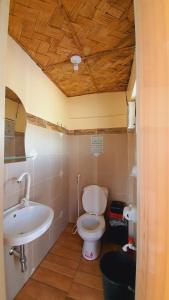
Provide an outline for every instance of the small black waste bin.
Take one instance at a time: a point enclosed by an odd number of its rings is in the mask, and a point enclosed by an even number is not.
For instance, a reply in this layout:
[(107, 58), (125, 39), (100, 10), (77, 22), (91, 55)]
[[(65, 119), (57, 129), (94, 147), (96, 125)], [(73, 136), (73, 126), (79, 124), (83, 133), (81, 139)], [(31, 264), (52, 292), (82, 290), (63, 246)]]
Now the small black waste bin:
[(105, 254), (104, 254), (100, 261), (100, 268), (102, 272), (103, 276), (104, 296), (105, 300), (134, 300), (135, 296), (134, 290), (135, 288), (135, 279), (136, 265), (135, 261), (132, 257), (125, 253), (121, 252), (109, 252)]
[(105, 241), (120, 245), (122, 246), (128, 243), (128, 221), (124, 219), (123, 218), (123, 210), (126, 204), (124, 202), (120, 201), (113, 200), (110, 205), (109, 209), (107, 210), (106, 219), (107, 223), (106, 230), (104, 234), (103, 238)]

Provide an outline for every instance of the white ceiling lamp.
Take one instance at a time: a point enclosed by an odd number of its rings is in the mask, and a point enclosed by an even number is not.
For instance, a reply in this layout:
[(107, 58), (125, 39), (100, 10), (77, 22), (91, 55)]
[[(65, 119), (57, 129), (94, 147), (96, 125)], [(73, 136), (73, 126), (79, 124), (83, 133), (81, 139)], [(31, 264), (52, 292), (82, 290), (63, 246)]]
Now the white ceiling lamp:
[(78, 71), (79, 67), (79, 65), (81, 62), (82, 61), (80, 56), (78, 55), (73, 55), (70, 59), (71, 62), (73, 66), (73, 70), (76, 71)]

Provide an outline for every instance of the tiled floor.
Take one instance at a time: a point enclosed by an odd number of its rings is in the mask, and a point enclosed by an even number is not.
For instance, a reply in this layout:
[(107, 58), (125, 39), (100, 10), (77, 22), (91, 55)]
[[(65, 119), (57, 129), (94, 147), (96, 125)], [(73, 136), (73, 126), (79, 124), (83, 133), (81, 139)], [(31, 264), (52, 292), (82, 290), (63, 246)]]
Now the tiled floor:
[[(72, 224), (69, 224), (58, 240), (28, 281), (16, 297), (15, 300), (71, 300), (75, 299), (86, 300), (103, 300), (102, 277), (99, 268), (99, 259), (92, 261), (88, 261), (82, 258), (81, 254), (82, 246), (82, 241), (78, 235), (72, 235)], [(110, 250), (115, 250), (115, 246), (111, 244), (105, 244), (102, 248), (102, 253), (106, 252)]]

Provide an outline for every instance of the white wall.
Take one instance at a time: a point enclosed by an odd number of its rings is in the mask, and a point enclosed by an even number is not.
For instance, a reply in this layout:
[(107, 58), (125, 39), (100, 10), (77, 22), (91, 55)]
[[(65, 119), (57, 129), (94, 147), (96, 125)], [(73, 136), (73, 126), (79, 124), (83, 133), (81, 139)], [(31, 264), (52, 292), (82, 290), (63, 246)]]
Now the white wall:
[(83, 129), (100, 128), (127, 127), (127, 117), (126, 92), (107, 93), (95, 94), (73, 97), (68, 98), (59, 90), (19, 45), (8, 35), (7, 59), (6, 68), (7, 72), (6, 79), (6, 85), (15, 92), (23, 103), (27, 112), (34, 115), (56, 124), (58, 123), (70, 129)]
[(8, 35), (6, 70), (6, 85), (16, 93), (24, 105), (27, 112), (34, 115), (56, 124), (57, 122), (62, 123), (62, 125), (66, 126), (66, 102), (67, 98), (51, 81), (33, 61), (19, 45)]
[(106, 128), (127, 127), (127, 115), (126, 92), (117, 92), (115, 93), (109, 93), (93, 94), (68, 98), (67, 104), (68, 114), (68, 123), (69, 129), (81, 129), (102, 128)]
[[(55, 214), (55, 218), (52, 225), (45, 235), (30, 244), (26, 245), (26, 251), (28, 262), (28, 269), (23, 275), (20, 271), (20, 264), (13, 256), (9, 256), (9, 247), (5, 245), (5, 262), (7, 295), (7, 299), (12, 300), (30, 276), (32, 272), (37, 266), (46, 254), (68, 222), (68, 191), (67, 184), (68, 180), (67, 167), (67, 137), (61, 133), (29, 124), (27, 124), (25, 141), (27, 154), (34, 150), (39, 154), (35, 161), (28, 159), (24, 162), (10, 163), (5, 165), (4, 188), (5, 186), (4, 201), (4, 208), (6, 209), (18, 203), (24, 194), (24, 183), (19, 189), (16, 179), (23, 172), (28, 171), (31, 175), (31, 200), (49, 205), (54, 209)], [(8, 36), (6, 67), (6, 76), (5, 85), (15, 92), (22, 102), (27, 112), (41, 118), (56, 124), (58, 122), (66, 127), (66, 101), (67, 97), (57, 88), (31, 59), (17, 44), (12, 38)], [(58, 219), (58, 214), (63, 211), (63, 217)], [(3, 109), (2, 118), (4, 124), (4, 111)]]

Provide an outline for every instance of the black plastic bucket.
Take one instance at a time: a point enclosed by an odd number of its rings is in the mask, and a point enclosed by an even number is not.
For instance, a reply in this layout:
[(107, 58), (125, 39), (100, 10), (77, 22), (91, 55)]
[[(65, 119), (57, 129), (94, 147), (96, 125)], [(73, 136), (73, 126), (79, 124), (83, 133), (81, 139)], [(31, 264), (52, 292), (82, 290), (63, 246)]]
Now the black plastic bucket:
[(105, 300), (133, 300), (135, 299), (135, 295), (134, 291), (135, 287), (135, 280), (136, 264), (134, 260), (130, 256), (125, 253), (121, 252), (109, 252), (105, 254), (104, 254), (100, 262), (100, 268), (102, 272), (103, 276), (104, 296)]

